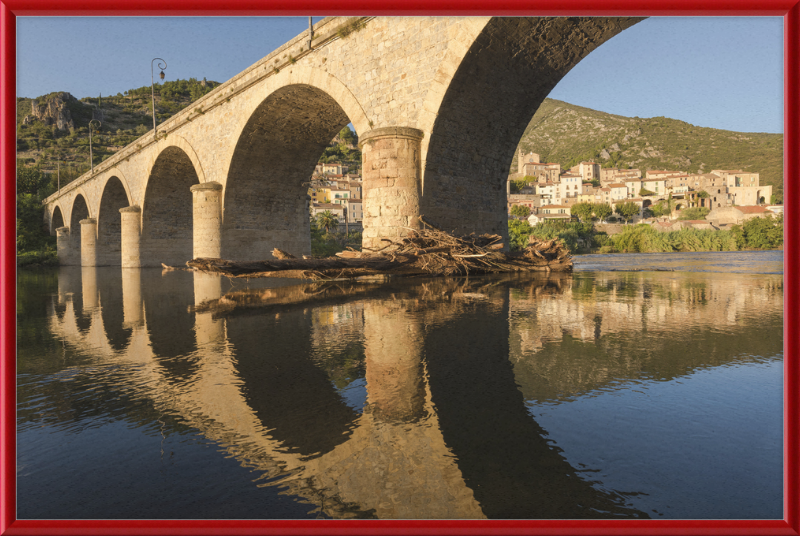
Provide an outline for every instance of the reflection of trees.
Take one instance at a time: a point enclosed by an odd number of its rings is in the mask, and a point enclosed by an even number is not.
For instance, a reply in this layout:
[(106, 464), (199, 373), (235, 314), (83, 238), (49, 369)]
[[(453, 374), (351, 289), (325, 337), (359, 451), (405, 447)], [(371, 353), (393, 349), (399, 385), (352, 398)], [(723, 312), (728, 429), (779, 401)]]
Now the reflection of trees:
[[(62, 316), (50, 320), (76, 341), (88, 341), (104, 330), (108, 339), (91, 359), (104, 366), (88, 371), (68, 366), (60, 373), (74, 375), (69, 382), (47, 381), (20, 388), (20, 422), (74, 422), (86, 427), (99, 417), (121, 418), (149, 428), (164, 413), (180, 415), (178, 421), (167, 421), (165, 433), (191, 426), (277, 486), (319, 505), (323, 512), (334, 517), (438, 517), (547, 518), (646, 517), (626, 506), (624, 497), (593, 487), (548, 442), (526, 408), (525, 399), (563, 399), (615, 382), (644, 376), (669, 379), (701, 367), (724, 365), (742, 353), (769, 356), (780, 350), (781, 286), (766, 277), (753, 284), (687, 278), (681, 286), (669, 276), (658, 278), (620, 274), (593, 281), (582, 275), (419, 280), (379, 285), (335, 282), (229, 292), (214, 300), (214, 285), (201, 285), (186, 272), (142, 272), (140, 310), (129, 299), (138, 289), (122, 295), (99, 278), (99, 307), (144, 311), (144, 320), (123, 325), (125, 315), (95, 307), (87, 334), (66, 324), (75, 323), (82, 282), (65, 298)], [(366, 407), (347, 405), (340, 392), (356, 379), (366, 382)], [(39, 396), (47, 396), (50, 412), (43, 415), (34, 405)], [(689, 328), (674, 321), (671, 309), (695, 325)]]
[(545, 301), (530, 298), (512, 290), (510, 359), (515, 363), (515, 373), (527, 400), (564, 400), (597, 389), (632, 380), (642, 379), (667, 381), (703, 368), (770, 358), (782, 352), (782, 279), (778, 276), (747, 276), (724, 274), (683, 274), (679, 277), (663, 274), (604, 273), (596, 276), (578, 275), (562, 296)]

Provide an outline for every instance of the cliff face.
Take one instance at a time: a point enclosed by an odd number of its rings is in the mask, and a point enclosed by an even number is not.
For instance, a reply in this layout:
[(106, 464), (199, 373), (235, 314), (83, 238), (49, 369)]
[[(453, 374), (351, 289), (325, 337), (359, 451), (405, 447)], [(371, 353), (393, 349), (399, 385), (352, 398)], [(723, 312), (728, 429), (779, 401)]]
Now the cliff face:
[(31, 101), (32, 108), (30, 114), (24, 118), (23, 124), (29, 124), (35, 120), (41, 121), (47, 125), (55, 125), (58, 130), (71, 130), (76, 128), (67, 105), (67, 101), (76, 101), (77, 99), (67, 92), (60, 92), (52, 96), (43, 104), (39, 105), (35, 99)]

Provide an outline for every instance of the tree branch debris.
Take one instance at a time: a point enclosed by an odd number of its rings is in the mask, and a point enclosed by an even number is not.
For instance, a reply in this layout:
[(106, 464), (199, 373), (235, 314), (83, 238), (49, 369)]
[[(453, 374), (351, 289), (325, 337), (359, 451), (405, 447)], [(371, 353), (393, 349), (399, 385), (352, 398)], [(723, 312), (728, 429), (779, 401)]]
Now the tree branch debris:
[(544, 241), (530, 236), (528, 246), (522, 251), (511, 253), (503, 252), (502, 236), (494, 234), (470, 235), (459, 237), (434, 229), (409, 229), (409, 236), (396, 240), (383, 239), (384, 247), (362, 252), (350, 250), (338, 253), (336, 257), (320, 259), (297, 258), (277, 249), (272, 253), (277, 259), (260, 261), (236, 261), (208, 258), (198, 258), (187, 262), (187, 266), (195, 270), (212, 273), (218, 273), (231, 277), (284, 277), (321, 280), (355, 279), (378, 276), (462, 276), (467, 275), (518, 272), (567, 272), (572, 270), (572, 258), (565, 246), (556, 239)]

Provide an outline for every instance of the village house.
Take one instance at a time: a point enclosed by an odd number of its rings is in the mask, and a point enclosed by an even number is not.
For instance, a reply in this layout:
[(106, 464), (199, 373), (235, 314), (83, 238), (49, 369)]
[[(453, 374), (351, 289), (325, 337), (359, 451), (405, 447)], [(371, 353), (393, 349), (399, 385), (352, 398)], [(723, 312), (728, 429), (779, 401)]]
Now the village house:
[(329, 190), (329, 202), (335, 204), (346, 204), (347, 198), (348, 200), (350, 196), (350, 192), (349, 188), (343, 188), (331, 187)]
[(342, 222), (344, 217), (344, 212), (346, 205), (339, 204), (323, 203), (311, 203), (311, 212), (312, 216), (316, 218), (317, 215), (326, 211), (330, 211), (332, 213)]
[(565, 205), (546, 205), (538, 208), (537, 214), (540, 219), (571, 219), (571, 210), (569, 206)]
[(523, 166), (527, 163), (540, 163), (540, 155), (533, 152), (523, 153), (521, 147), (518, 151), (518, 173), (523, 173)]
[(646, 179), (655, 179), (662, 178), (662, 179), (675, 176), (685, 175), (688, 174), (684, 171), (655, 170), (646, 170)]
[(347, 186), (350, 191), (350, 199), (362, 199), (362, 183), (354, 181), (350, 181)]
[[(641, 180), (641, 189), (647, 190), (653, 192), (657, 196), (664, 196), (667, 194), (666, 183), (665, 179), (657, 178), (647, 178)], [(640, 191), (637, 191), (635, 195), (640, 195)]]
[(556, 184), (551, 182), (543, 184), (536, 184), (536, 193), (542, 197), (543, 203), (546, 201), (552, 201), (556, 199), (559, 195), (559, 191)]
[(316, 186), (308, 189), (308, 194), (311, 199), (312, 203), (330, 203), (330, 192), (331, 188), (326, 186)]
[(599, 180), (603, 183), (620, 182), (625, 182), (629, 179), (634, 179), (641, 178), (641, 171), (637, 168), (628, 169), (612, 168), (600, 168)]
[(348, 166), (344, 165), (340, 163), (322, 163), (322, 174), (338, 175), (340, 176), (348, 171)]
[(627, 199), (628, 197), (628, 190), (626, 184), (622, 183), (613, 183), (608, 186), (610, 193), (610, 201), (614, 202)]
[(727, 224), (741, 224), (752, 218), (765, 217), (771, 217), (776, 214), (762, 206), (729, 206), (731, 207), (717, 208), (713, 209), (705, 218), (717, 227)]
[(542, 205), (542, 196), (537, 194), (513, 194), (508, 196), (507, 205), (508, 212), (510, 213), (511, 208), (515, 205), (522, 205), (527, 207), (532, 211)]
[(739, 170), (712, 170), (712, 173), (719, 176), (725, 181), (728, 191), (728, 198), (731, 205), (763, 205), (771, 203), (771, 199), (773, 192), (772, 186), (762, 185), (759, 184), (759, 174), (754, 172), (747, 172)]
[[(683, 171), (659, 170), (647, 170), (643, 179), (641, 169), (601, 168), (596, 162), (582, 161), (567, 172), (556, 175), (549, 174), (548, 167), (552, 165), (552, 170), (560, 170), (560, 165), (541, 163), (538, 153), (518, 151), (518, 173), (509, 176), (509, 181), (526, 175), (536, 177), (536, 183), (530, 183), (515, 195), (508, 195), (508, 209), (519, 203), (534, 211), (535, 219), (558, 216), (557, 207), (567, 209), (577, 203), (608, 203), (612, 206), (621, 201), (634, 201), (642, 209), (662, 200), (671, 198), (676, 200), (676, 210), (692, 207), (702, 207), (713, 211), (732, 207), (751, 207), (768, 204), (772, 196), (772, 186), (760, 186), (758, 173), (739, 170), (715, 170), (711, 172), (690, 174)], [(750, 217), (761, 217), (765, 212), (758, 210), (746, 210), (738, 213), (720, 212), (714, 214), (726, 222), (742, 221)], [(590, 181), (599, 179), (601, 188), (594, 187)], [(694, 222), (695, 227), (702, 224)]]
[(574, 203), (576, 198), (582, 193), (582, 179), (581, 175), (570, 173), (565, 173), (560, 176), (560, 182), (558, 185), (558, 196), (563, 204), (566, 201)]
[(346, 203), (347, 213), (347, 221), (350, 223), (361, 223), (363, 220), (362, 199), (348, 199)]
[(587, 181), (600, 180), (600, 167), (598, 163), (587, 161), (583, 161), (569, 169), (570, 173), (581, 175), (582, 180)]
[(602, 202), (602, 198), (601, 193), (599, 188), (594, 190), (594, 188), (589, 192), (580, 194), (576, 200), (577, 203), (598, 203)]

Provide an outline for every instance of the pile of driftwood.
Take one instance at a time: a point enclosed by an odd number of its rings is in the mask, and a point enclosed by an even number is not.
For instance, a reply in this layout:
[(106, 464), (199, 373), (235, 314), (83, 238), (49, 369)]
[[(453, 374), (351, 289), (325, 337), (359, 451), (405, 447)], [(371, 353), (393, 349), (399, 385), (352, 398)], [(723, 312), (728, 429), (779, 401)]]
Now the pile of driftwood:
[(384, 239), (386, 245), (380, 249), (360, 252), (349, 250), (338, 253), (336, 257), (322, 258), (297, 258), (278, 249), (273, 250), (274, 260), (240, 262), (211, 258), (198, 258), (186, 263), (193, 270), (222, 274), (231, 277), (284, 277), (319, 280), (366, 278), (378, 276), (450, 276), (518, 272), (563, 272), (572, 270), (572, 260), (568, 250), (556, 239), (543, 241), (530, 236), (529, 245), (523, 251), (508, 253), (503, 251), (502, 237), (493, 234), (471, 235), (459, 237), (434, 229), (410, 230), (409, 236), (395, 241)]

